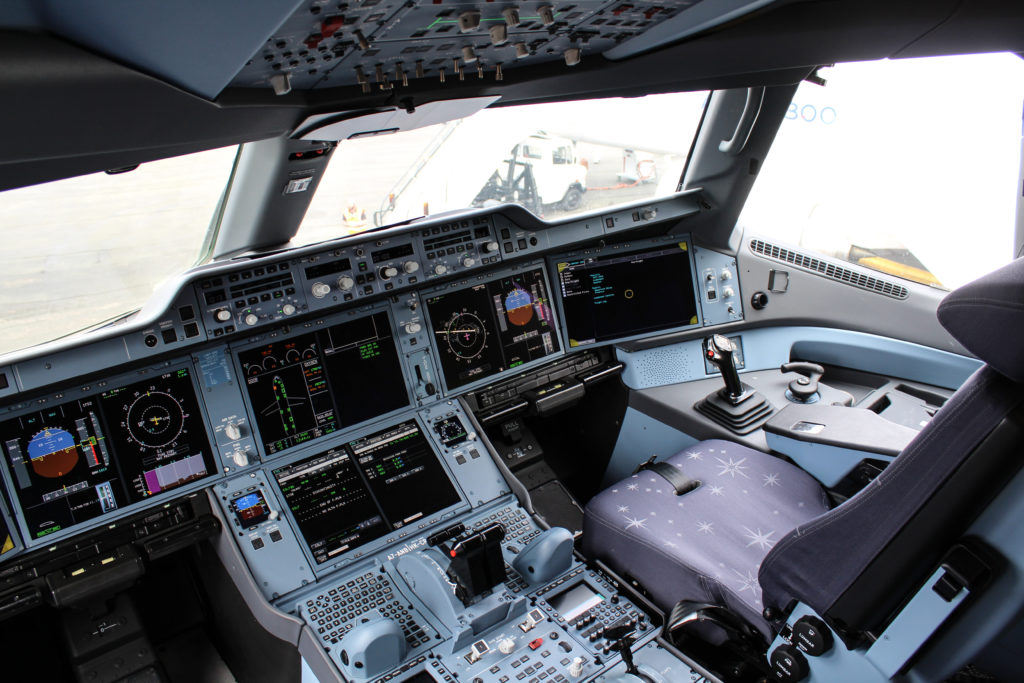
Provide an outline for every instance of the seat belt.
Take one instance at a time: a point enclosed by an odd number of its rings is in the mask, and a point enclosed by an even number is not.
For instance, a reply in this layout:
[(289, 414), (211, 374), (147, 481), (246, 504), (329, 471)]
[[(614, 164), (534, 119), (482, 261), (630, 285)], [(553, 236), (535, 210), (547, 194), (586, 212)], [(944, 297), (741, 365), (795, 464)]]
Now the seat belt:
[(680, 469), (673, 465), (666, 462), (655, 462), (657, 456), (652, 455), (648, 460), (642, 463), (635, 469), (633, 474), (637, 474), (643, 471), (650, 471), (659, 475), (672, 485), (677, 495), (683, 495), (698, 488), (701, 484), (701, 481), (692, 479), (684, 474)]

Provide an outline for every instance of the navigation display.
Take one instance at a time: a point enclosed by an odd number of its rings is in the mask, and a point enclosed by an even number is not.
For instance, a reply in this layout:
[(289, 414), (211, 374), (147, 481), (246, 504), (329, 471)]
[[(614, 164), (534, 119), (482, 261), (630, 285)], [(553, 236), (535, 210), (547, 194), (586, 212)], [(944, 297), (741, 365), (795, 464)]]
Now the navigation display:
[(563, 320), (570, 348), (574, 347), (656, 331), (698, 324), (698, 313), (687, 243), (682, 241), (646, 250), (559, 261), (556, 265), (562, 298)]
[(466, 288), (439, 294), (426, 301), (447, 388), (453, 389), (554, 353), (560, 349), (555, 327), (550, 298), (542, 267)]
[(238, 356), (260, 438), (268, 455), (276, 453), (405, 406), (409, 400), (387, 313), (380, 312), (360, 319), (347, 321), (326, 329), (239, 352)]
[(154, 378), (40, 410), (0, 423), (0, 439), (31, 540), (40, 538), (216, 473), (216, 468), (188, 369), (180, 368)]
[(460, 497), (416, 422), (408, 421), (273, 471), (274, 476), (315, 561), (321, 565), (341, 554), (359, 547), (392, 531), (459, 502)]

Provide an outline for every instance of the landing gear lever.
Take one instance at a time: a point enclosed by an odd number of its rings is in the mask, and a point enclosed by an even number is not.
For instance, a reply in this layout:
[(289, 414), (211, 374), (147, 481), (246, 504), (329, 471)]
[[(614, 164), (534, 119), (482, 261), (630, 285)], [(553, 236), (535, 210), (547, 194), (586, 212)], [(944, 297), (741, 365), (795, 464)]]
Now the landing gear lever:
[(736, 348), (731, 339), (719, 334), (704, 339), (704, 348), (707, 359), (719, 369), (725, 383), (725, 388), (721, 395), (735, 406), (741, 401), (745, 391), (736, 368), (734, 356)]

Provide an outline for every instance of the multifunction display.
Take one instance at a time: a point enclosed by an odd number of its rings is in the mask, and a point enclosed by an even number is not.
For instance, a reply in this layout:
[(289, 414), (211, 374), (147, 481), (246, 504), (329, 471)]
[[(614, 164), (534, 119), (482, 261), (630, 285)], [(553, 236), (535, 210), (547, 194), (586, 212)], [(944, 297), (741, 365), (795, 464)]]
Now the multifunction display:
[(23, 512), (30, 539), (40, 538), (208, 476), (217, 472), (188, 368), (180, 368), (153, 378), (30, 413), (0, 423), (0, 437), (15, 492)]
[(555, 264), (562, 297), (563, 321), (570, 348), (645, 333), (699, 324), (688, 244), (682, 241), (644, 250), (624, 253), (618, 252), (559, 261)]
[(458, 493), (416, 422), (408, 421), (273, 471), (275, 479), (315, 561), (322, 564), (362, 545), (459, 502)]
[(398, 355), (387, 314), (380, 312), (360, 319), (347, 321), (320, 331), (305, 334), (240, 352), (238, 358), (244, 375), (254, 418), (267, 454), (273, 454), (408, 405), (408, 397)]
[(559, 345), (552, 312), (550, 297), (542, 268), (538, 268), (462, 289), (442, 293), (427, 299), (427, 307), (447, 388), (451, 390), (500, 372), (508, 370), (559, 351)]

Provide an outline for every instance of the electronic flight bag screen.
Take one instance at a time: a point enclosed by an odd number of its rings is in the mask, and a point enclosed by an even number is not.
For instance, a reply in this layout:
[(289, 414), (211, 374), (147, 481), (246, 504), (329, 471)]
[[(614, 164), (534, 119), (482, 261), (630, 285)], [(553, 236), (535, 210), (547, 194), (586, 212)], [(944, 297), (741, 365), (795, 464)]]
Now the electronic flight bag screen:
[(387, 313), (378, 313), (338, 324), (325, 329), (242, 351), (238, 355), (254, 417), (266, 454), (273, 454), (408, 405), (407, 390)]
[(427, 299), (426, 303), (447, 388), (451, 390), (557, 352), (560, 348), (553, 317), (550, 296), (542, 268), (537, 268), (462, 289), (442, 293)]
[(681, 241), (643, 250), (624, 253), (618, 252), (559, 261), (556, 265), (562, 297), (563, 321), (570, 348), (657, 331), (699, 324), (698, 312), (687, 242)]
[(459, 502), (460, 497), (426, 438), (415, 421), (407, 421), (275, 470), (274, 477), (315, 561), (322, 564), (395, 530), (418, 521)]
[(22, 510), (30, 539), (41, 538), (211, 475), (217, 471), (188, 368), (182, 367), (152, 378), (32, 412), (0, 423), (0, 440), (13, 485), (13, 492)]

